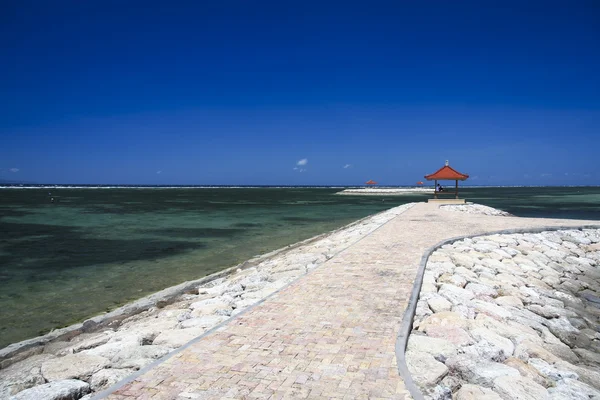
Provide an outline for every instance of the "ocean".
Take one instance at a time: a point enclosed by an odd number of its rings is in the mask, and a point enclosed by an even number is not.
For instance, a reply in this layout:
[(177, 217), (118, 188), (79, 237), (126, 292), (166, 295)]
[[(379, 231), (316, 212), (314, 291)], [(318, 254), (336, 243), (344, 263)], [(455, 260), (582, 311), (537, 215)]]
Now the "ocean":
[[(63, 327), (117, 307), (146, 295), (187, 280), (195, 279), (237, 264), (247, 259), (337, 228), (369, 215), (409, 202), (426, 200), (430, 194), (415, 194), (391, 197), (367, 196), (337, 196), (338, 188), (313, 188), (297, 187), (275, 188), (222, 187), (200, 188), (59, 188), (38, 187), (29, 189), (0, 188), (0, 347), (45, 333), (54, 328)], [(505, 187), (501, 188), (461, 188), (460, 195), (470, 201), (502, 209), (518, 216), (587, 219), (600, 220), (600, 187)]]

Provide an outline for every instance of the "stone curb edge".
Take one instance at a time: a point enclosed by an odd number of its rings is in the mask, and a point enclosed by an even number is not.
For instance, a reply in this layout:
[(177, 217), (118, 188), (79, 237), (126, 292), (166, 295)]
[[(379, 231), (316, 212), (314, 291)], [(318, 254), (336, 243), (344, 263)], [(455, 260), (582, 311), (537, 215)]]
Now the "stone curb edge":
[[(99, 400), (107, 398), (111, 394), (122, 387), (132, 382), (140, 376), (157, 366), (165, 362), (177, 354), (203, 339), (205, 337), (223, 328), (227, 325), (233, 322), (243, 315), (257, 307), (270, 298), (275, 296), (301, 279), (311, 274), (320, 268), (325, 263), (350, 247), (370, 236), (398, 216), (395, 216), (355, 242), (350, 244), (336, 253), (328, 260), (324, 262), (305, 274), (299, 276), (295, 279), (259, 301), (248, 307), (243, 311), (224, 321), (182, 346), (174, 350), (168, 354), (160, 358), (104, 390), (95, 394), (90, 400)], [(352, 226), (368, 218), (373, 217), (381, 213), (377, 213), (354, 222), (344, 227), (345, 228)], [(400, 215), (412, 208), (416, 203), (413, 202), (408, 208), (397, 215)], [(391, 211), (390, 209), (381, 212)]]
[(548, 231), (569, 230), (596, 229), (600, 229), (600, 225), (582, 225), (580, 226), (554, 226), (534, 228), (520, 228), (486, 232), (450, 238), (442, 241), (427, 249), (423, 255), (415, 279), (412, 291), (404, 315), (396, 341), (395, 349), (396, 353), (398, 371), (404, 382), (407, 389), (415, 400), (425, 400), (423, 394), (414, 381), (406, 363), (405, 353), (410, 333), (412, 330), (413, 321), (421, 289), (425, 269), (429, 256), (435, 251), (444, 245), (449, 244), (462, 239), (498, 234), (539, 233)]

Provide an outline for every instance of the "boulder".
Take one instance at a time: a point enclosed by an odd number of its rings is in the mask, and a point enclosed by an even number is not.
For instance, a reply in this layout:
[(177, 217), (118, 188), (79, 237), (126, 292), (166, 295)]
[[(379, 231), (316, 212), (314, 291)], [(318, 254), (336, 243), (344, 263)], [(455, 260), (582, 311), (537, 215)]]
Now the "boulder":
[(459, 304), (461, 305), (453, 305), (451, 309), (451, 311), (456, 313), (460, 315), (463, 319), (469, 320), (473, 320), (476, 316), (476, 313), (474, 309), (465, 305)]
[(550, 331), (551, 332), (564, 343), (570, 346), (574, 346), (578, 335), (579, 335), (579, 330), (572, 326), (568, 319), (564, 317), (559, 318), (547, 320), (547, 326)]
[(560, 358), (568, 362), (573, 363), (578, 363), (579, 359), (577, 355), (572, 351), (570, 347), (561, 342), (562, 343), (543, 343), (542, 347), (547, 350), (551, 353)]
[(465, 287), (467, 283), (467, 281), (463, 276), (455, 274), (442, 274), (438, 279), (438, 283), (442, 284), (446, 283), (457, 286), (461, 288)]
[(154, 339), (152, 345), (163, 345), (172, 348), (177, 348), (187, 343), (192, 340), (201, 335), (205, 332), (205, 328), (190, 328), (186, 329), (180, 329), (170, 330), (163, 332)]
[(537, 332), (528, 326), (511, 321), (501, 322), (486, 315), (482, 314), (478, 314), (474, 321), (470, 323), (472, 328), (481, 327), (487, 328), (495, 332), (501, 336), (505, 337), (517, 344), (526, 340), (540, 345), (544, 342), (539, 336)]
[(124, 379), (126, 377), (130, 375), (136, 371), (133, 369), (114, 369), (104, 369), (97, 372), (91, 377), (90, 382), (90, 386), (93, 391), (100, 391), (105, 389)]
[(456, 286), (449, 284), (443, 284), (440, 288), (438, 292), (439, 294), (449, 300), (453, 304), (467, 304), (474, 297), (474, 293), (466, 289), (460, 288)]
[(502, 350), (504, 356), (509, 357), (513, 355), (514, 351), (514, 345), (512, 341), (504, 337), (489, 329), (485, 328), (476, 328), (469, 331), (469, 332), (474, 339), (478, 341), (484, 340), (488, 342), (498, 348)]
[(532, 380), (519, 376), (500, 376), (493, 381), (493, 390), (500, 395), (505, 400), (546, 400), (550, 399), (548, 391), (543, 387)]
[(150, 317), (134, 322), (122, 327), (116, 332), (112, 336), (107, 344), (116, 342), (135, 341), (140, 345), (144, 345), (151, 344), (156, 337), (162, 332), (170, 329), (174, 329), (178, 323), (177, 319), (159, 319), (154, 317)]
[(77, 353), (61, 357), (52, 359), (44, 362), (41, 367), (42, 374), (46, 380), (50, 382), (54, 381), (74, 379), (87, 380), (93, 374), (109, 365), (109, 360), (104, 357), (82, 353)]
[(464, 384), (456, 393), (454, 399), (457, 400), (502, 400), (502, 398), (497, 394), (490, 389), (478, 385), (468, 384)]
[(531, 379), (542, 386), (548, 388), (554, 384), (548, 379), (540, 374), (537, 369), (536, 369), (527, 363), (517, 358), (513, 357), (510, 357), (504, 361), (504, 364), (509, 366), (518, 370), (521, 375), (526, 378)]
[(407, 351), (426, 353), (430, 354), (438, 360), (440, 357), (447, 358), (457, 353), (457, 346), (448, 340), (421, 335), (412, 334), (409, 338), (407, 347)]
[(449, 311), (446, 311), (433, 314), (424, 319), (420, 326), (419, 330), (425, 330), (431, 326), (457, 326), (463, 328), (468, 326), (468, 321), (463, 318), (460, 314), (453, 312)]
[(111, 368), (121, 369), (126, 368), (139, 369), (151, 363), (155, 359), (162, 357), (170, 352), (170, 348), (166, 346), (152, 345), (146, 345), (148, 346), (127, 347), (115, 354), (111, 360)]
[(204, 328), (208, 330), (229, 318), (227, 316), (213, 315), (207, 315), (197, 318), (193, 318), (182, 321), (179, 325), (182, 329), (197, 327)]
[(529, 304), (526, 308), (540, 316), (548, 319), (553, 318), (558, 318), (563, 312), (564, 314), (564, 309), (561, 309), (547, 305), (548, 306), (543, 306), (536, 304)]
[(482, 362), (485, 361), (503, 362), (506, 358), (506, 356), (503, 351), (503, 350), (483, 339), (472, 345), (463, 347), (460, 348), (461, 353), (470, 357), (478, 360)]
[(475, 299), (469, 305), (474, 308), (477, 313), (485, 314), (491, 317), (501, 321), (511, 316), (511, 312), (495, 304), (481, 300)]
[(470, 269), (469, 269), (459, 266), (454, 269), (454, 274), (456, 274), (460, 275), (464, 277), (469, 281), (478, 279), (477, 278), (477, 274)]
[(464, 267), (468, 269), (471, 269), (474, 265), (475, 260), (469, 256), (466, 255), (462, 253), (451, 253), (450, 256), (452, 261), (456, 266), (460, 266)]
[(483, 297), (490, 297), (494, 298), (498, 296), (498, 292), (493, 288), (489, 286), (481, 284), (473, 283), (468, 283), (464, 289), (471, 291), (474, 295), (474, 296), (478, 298)]
[(502, 376), (509, 376), (516, 377), (520, 376), (519, 371), (513, 368), (500, 363), (488, 361), (481, 361), (465, 355), (459, 355), (446, 359), (446, 365), (450, 371), (457, 373), (461, 378), (467, 382), (488, 387), (491, 387), (495, 379)]
[(545, 349), (539, 344), (533, 342), (529, 340), (525, 340), (516, 345), (515, 352), (515, 356), (523, 361), (527, 361), (531, 358), (540, 358), (549, 363), (555, 363), (561, 359), (549, 351)]
[(430, 354), (422, 352), (410, 351), (406, 351), (406, 358), (407, 366), (413, 378), (418, 385), (423, 388), (431, 387), (437, 384), (448, 372), (448, 368), (442, 363), (438, 361)]
[(64, 354), (81, 352), (81, 351), (94, 348), (106, 343), (110, 340), (114, 333), (111, 330), (106, 332), (90, 334), (83, 334), (76, 337), (71, 341), (72, 345), (68, 348), (66, 350)]
[(449, 326), (431, 325), (426, 328), (425, 331), (427, 335), (434, 338), (438, 338), (446, 340), (452, 343), (457, 346), (463, 346), (468, 345), (474, 343), (473, 339), (470, 336), (467, 331), (457, 326)]
[(441, 312), (444, 311), (450, 311), (452, 304), (445, 298), (441, 296), (437, 295), (436, 295), (426, 301), (430, 309), (435, 313)]
[(10, 400), (75, 400), (79, 399), (90, 391), (90, 387), (88, 383), (78, 380), (68, 379), (70, 380), (60, 380), (41, 385), (22, 391), (10, 398)]
[(581, 359), (584, 363), (591, 365), (600, 366), (600, 354), (584, 349), (578, 348), (573, 349), (573, 350)]
[(596, 369), (591, 369), (581, 365), (577, 365), (577, 366), (562, 360), (558, 360), (553, 364), (557, 369), (564, 370), (569, 370), (575, 372), (579, 376), (579, 380), (593, 387), (598, 390), (600, 390), (600, 372)]
[(499, 285), (504, 286), (504, 285), (509, 286), (519, 287), (524, 285), (525, 284), (524, 280), (514, 275), (505, 273), (501, 273), (497, 275), (496, 274), (496, 279)]
[(500, 296), (495, 299), (496, 304), (500, 306), (510, 306), (514, 307), (521, 308), (523, 307), (523, 303), (518, 297), (514, 296)]
[(5, 399), (19, 392), (37, 385), (44, 384), (45, 380), (42, 375), (41, 370), (42, 363), (56, 357), (50, 354), (35, 355), (15, 364), (11, 365), (4, 369), (0, 369), (0, 399)]
[(552, 400), (585, 400), (600, 399), (600, 392), (592, 387), (582, 382), (572, 379), (567, 378), (557, 382), (556, 386), (548, 389)]
[(559, 369), (551, 365), (545, 361), (541, 359), (537, 358), (530, 358), (527, 363), (537, 370), (539, 374), (548, 378), (553, 381), (558, 381), (565, 378), (578, 379), (578, 374), (570, 370)]

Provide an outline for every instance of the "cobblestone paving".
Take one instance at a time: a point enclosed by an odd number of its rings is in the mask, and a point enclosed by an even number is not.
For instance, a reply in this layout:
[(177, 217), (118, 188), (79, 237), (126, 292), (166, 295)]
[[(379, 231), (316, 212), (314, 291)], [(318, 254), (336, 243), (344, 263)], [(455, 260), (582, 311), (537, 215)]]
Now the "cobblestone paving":
[(294, 398), (329, 399), (410, 399), (409, 395), (397, 370), (395, 351), (395, 341), (422, 253), (445, 238), (511, 228), (523, 228), (543, 226), (575, 226), (599, 222), (482, 216), (443, 211), (433, 204), (421, 203), (410, 209), (250, 311), (138, 377), (132, 382), (121, 387), (107, 397), (112, 400), (151, 399), (271, 399)]

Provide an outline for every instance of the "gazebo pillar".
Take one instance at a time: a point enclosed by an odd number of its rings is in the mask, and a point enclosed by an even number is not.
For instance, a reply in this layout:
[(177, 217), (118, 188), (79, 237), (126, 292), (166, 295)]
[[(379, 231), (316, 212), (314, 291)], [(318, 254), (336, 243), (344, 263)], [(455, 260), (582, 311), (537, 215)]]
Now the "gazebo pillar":
[(437, 199), (437, 180), (435, 180), (434, 183), (434, 198)]
[(458, 199), (458, 180), (455, 180), (456, 184), (455, 189), (455, 198)]

